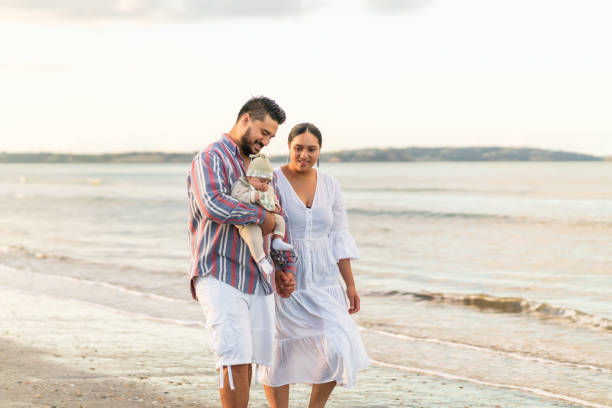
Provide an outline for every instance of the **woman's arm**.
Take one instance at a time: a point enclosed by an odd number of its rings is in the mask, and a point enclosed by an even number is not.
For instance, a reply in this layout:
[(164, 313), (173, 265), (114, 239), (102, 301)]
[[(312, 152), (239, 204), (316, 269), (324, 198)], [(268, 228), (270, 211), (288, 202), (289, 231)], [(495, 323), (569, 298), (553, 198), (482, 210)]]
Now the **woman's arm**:
[(348, 311), (350, 315), (356, 313), (360, 310), (360, 299), (356, 289), (355, 283), (350, 261), (359, 258), (359, 252), (355, 242), (348, 230), (348, 219), (346, 209), (343, 202), (342, 193), (338, 182), (332, 178), (334, 189), (334, 201), (332, 206), (333, 222), (331, 233), (331, 243), (335, 258), (341, 275), (346, 285), (346, 292), (350, 306)]
[(357, 313), (360, 309), (360, 299), (356, 289), (353, 275), (349, 258), (339, 259), (338, 265), (341, 275), (347, 287), (346, 292), (350, 305), (348, 312), (351, 314)]

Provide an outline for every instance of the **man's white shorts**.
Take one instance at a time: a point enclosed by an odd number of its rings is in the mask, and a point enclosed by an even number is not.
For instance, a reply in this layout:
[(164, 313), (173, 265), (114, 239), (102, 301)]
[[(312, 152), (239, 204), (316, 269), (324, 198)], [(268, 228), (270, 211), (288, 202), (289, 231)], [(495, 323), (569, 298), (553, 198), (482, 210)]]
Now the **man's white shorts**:
[(272, 365), (274, 330), (275, 332), (274, 315), (274, 295), (264, 295), (261, 285), (257, 285), (254, 295), (244, 293), (212, 276), (208, 276), (196, 278), (195, 287), (197, 296), (204, 313), (210, 340), (210, 346), (216, 355), (216, 367), (253, 363), (268, 366)]

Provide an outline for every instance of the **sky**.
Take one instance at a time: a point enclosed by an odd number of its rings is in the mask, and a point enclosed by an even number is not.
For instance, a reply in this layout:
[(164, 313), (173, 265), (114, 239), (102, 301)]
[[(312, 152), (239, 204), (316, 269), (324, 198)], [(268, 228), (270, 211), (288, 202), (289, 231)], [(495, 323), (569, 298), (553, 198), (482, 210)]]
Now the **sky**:
[(0, 152), (63, 152), (86, 153), (137, 151), (189, 152), (201, 149), (232, 128), (241, 105), (252, 96), (265, 95), (275, 99), (288, 114), (267, 150), (273, 155), (287, 152), (286, 136), (294, 124), (309, 121), (322, 130), (324, 151), (372, 147), (443, 146), (497, 146), (530, 147), (579, 152), (604, 156), (612, 153), (612, 2), (606, 0), (104, 0), (2, 0), (0, 10)]

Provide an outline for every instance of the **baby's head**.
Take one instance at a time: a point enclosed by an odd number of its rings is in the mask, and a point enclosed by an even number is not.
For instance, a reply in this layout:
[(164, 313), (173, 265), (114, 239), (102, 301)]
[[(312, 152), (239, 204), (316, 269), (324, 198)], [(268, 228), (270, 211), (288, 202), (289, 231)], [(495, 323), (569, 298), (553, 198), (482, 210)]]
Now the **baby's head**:
[(264, 192), (268, 190), (271, 182), (271, 180), (266, 178), (260, 177), (252, 177), (248, 176), (246, 177), (250, 185), (252, 185), (255, 189), (259, 191)]
[(251, 155), (251, 161), (246, 173), (248, 182), (258, 191), (267, 191), (273, 176), (273, 168), (268, 158), (263, 154), (260, 153), (255, 155)]

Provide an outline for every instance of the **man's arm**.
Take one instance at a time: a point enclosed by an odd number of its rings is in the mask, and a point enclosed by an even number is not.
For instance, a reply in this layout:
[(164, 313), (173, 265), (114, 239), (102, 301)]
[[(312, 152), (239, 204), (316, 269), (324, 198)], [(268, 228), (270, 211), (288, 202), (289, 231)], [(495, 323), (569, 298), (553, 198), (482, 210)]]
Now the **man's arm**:
[(262, 234), (264, 236), (271, 234), (273, 232), (276, 225), (276, 221), (273, 213), (266, 211), (265, 212), (265, 217), (263, 223), (261, 224)]
[[(231, 187), (231, 196), (235, 198), (244, 203), (250, 203), (256, 205), (258, 198), (257, 193), (254, 189), (250, 189), (247, 185), (237, 180)], [(273, 232), (275, 225), (275, 220), (272, 214), (266, 211), (265, 214), (265, 218), (261, 225), (262, 231), (262, 235), (267, 235)], [(255, 193), (255, 196), (252, 194)]]
[(226, 177), (221, 158), (213, 151), (208, 150), (199, 154), (194, 158), (190, 171), (191, 184), (190, 195), (200, 211), (215, 222), (223, 224), (237, 224), (241, 225), (253, 223), (263, 224), (266, 218), (264, 208), (243, 203), (230, 196), (228, 186), (229, 182)]

